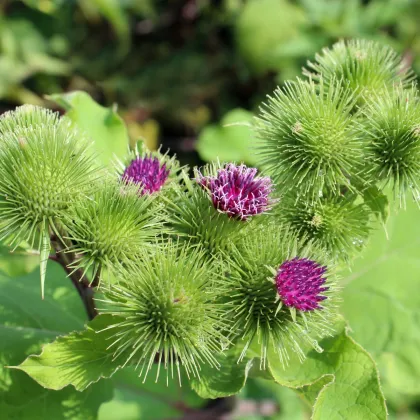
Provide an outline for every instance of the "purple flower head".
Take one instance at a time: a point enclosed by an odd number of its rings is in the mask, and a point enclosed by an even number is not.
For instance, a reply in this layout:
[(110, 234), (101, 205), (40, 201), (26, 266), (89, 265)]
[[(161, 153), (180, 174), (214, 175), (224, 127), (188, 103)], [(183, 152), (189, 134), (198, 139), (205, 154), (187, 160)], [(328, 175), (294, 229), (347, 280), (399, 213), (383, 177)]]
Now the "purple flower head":
[(243, 220), (247, 220), (250, 216), (262, 213), (270, 208), (270, 201), (269, 196), (272, 190), (272, 183), (270, 177), (256, 177), (257, 169), (253, 168), (248, 168), (244, 165), (237, 166), (231, 163), (218, 170), (216, 176), (202, 176), (197, 180), (201, 186), (208, 189), (214, 206), (217, 210), (227, 214), (229, 217)]
[(304, 258), (300, 259), (296, 257), (292, 260), (288, 260), (281, 264), (276, 277), (276, 287), (279, 294), (284, 305), (294, 308), (301, 311), (312, 311), (316, 309), (322, 309), (319, 303), (328, 297), (320, 294), (330, 289), (327, 287), (322, 287), (327, 279), (323, 276), (326, 271), (326, 267), (320, 265), (314, 261)]
[(165, 163), (160, 164), (159, 159), (150, 155), (142, 157), (139, 156), (134, 159), (125, 170), (122, 176), (122, 179), (128, 182), (132, 182), (136, 184), (140, 184), (142, 187), (141, 194), (151, 194), (157, 191), (159, 191), (166, 181), (170, 172)]

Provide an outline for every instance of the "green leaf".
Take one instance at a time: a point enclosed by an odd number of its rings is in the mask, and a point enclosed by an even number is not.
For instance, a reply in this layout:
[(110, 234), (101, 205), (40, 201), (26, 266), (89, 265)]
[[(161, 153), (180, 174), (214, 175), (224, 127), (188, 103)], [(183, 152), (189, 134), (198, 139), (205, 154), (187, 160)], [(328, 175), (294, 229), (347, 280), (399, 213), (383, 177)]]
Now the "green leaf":
[(79, 391), (83, 391), (91, 384), (102, 378), (109, 378), (119, 369), (126, 359), (121, 357), (113, 361), (113, 352), (107, 349), (111, 343), (108, 339), (115, 331), (98, 333), (102, 330), (113, 324), (113, 317), (109, 315), (100, 315), (90, 322), (84, 331), (72, 333), (63, 337), (59, 337), (52, 343), (44, 346), (41, 354), (28, 357), (25, 361), (15, 368), (22, 370), (36, 380), (39, 384), (48, 389), (59, 390), (71, 384)]
[(305, 399), (313, 405), (313, 419), (352, 419), (381, 420), (386, 419), (386, 408), (375, 363), (369, 354), (351, 338), (347, 334), (343, 325), (335, 336), (322, 340), (319, 345), (325, 350), (321, 354), (313, 350), (308, 353), (306, 360), (301, 364), (293, 354), (288, 366), (284, 368), (278, 360), (278, 356), (272, 352), (268, 356), (270, 373), (275, 381), (281, 385), (296, 389), (303, 394)]
[(105, 165), (110, 165), (115, 157), (122, 159), (127, 153), (129, 142), (128, 132), (124, 122), (113, 108), (105, 108), (95, 102), (86, 92), (78, 91), (68, 93), (51, 95), (46, 98), (56, 103), (67, 111), (67, 116), (78, 126), (92, 138), (96, 149), (102, 161)]
[(389, 215), (389, 202), (387, 196), (383, 193), (375, 186), (372, 186), (363, 191), (363, 196), (365, 204), (369, 207), (382, 223), (386, 223), (388, 219)]
[(218, 359), (221, 366), (219, 370), (205, 365), (200, 372), (200, 378), (192, 378), (190, 382), (193, 390), (202, 398), (210, 398), (212, 399), (226, 397), (237, 394), (245, 385), (248, 374), (253, 362), (252, 359), (238, 362), (239, 352), (234, 348), (225, 354), (220, 355)]
[(144, 384), (139, 376), (139, 372), (132, 367), (127, 367), (116, 372), (112, 378), (115, 388), (115, 396), (113, 400), (102, 405), (99, 414), (99, 420), (131, 420), (135, 419), (148, 420), (173, 419), (182, 417), (183, 411), (188, 412), (192, 409), (201, 407), (205, 402), (189, 387), (187, 378), (183, 376), (183, 384), (181, 387), (177, 380), (170, 380), (168, 384), (164, 381), (155, 382), (157, 367), (155, 364), (150, 373), (150, 377)]
[(231, 111), (224, 116), (219, 125), (209, 125), (203, 129), (198, 139), (197, 146), (197, 150), (203, 160), (210, 162), (218, 159), (222, 162), (239, 162), (243, 161), (251, 165), (255, 165), (256, 157), (252, 150), (252, 135), (250, 125), (252, 118), (252, 113), (243, 109), (238, 108)]
[(372, 237), (363, 258), (356, 261), (352, 270), (344, 279), (345, 288), (342, 309), (352, 330), (352, 336), (371, 353), (377, 362), (385, 386), (404, 394), (420, 395), (420, 296), (417, 292), (420, 288), (420, 237), (419, 208), (412, 202), (407, 202), (407, 209), (391, 216), (386, 225), (389, 239), (387, 240), (383, 231), (379, 230)]
[(112, 397), (112, 383), (104, 381), (91, 387), (82, 394), (70, 388), (60, 391), (49, 391), (40, 386), (27, 375), (17, 370), (3, 367), (18, 364), (28, 355), (39, 352), (41, 345), (52, 340), (58, 335), (83, 327), (84, 317), (84, 309), (76, 292), (60, 267), (56, 263), (51, 263), (47, 275), (45, 294), (45, 300), (39, 299), (38, 271), (23, 277), (11, 279), (0, 275), (0, 418), (5, 419), (21, 419), (42, 420), (47, 419), (92, 420), (96, 419), (99, 406)]
[(13, 251), (8, 247), (0, 244), (0, 271), (10, 277), (18, 277), (27, 274), (31, 273), (39, 264), (39, 256), (35, 254), (31, 254), (27, 252), (24, 248), (20, 247)]

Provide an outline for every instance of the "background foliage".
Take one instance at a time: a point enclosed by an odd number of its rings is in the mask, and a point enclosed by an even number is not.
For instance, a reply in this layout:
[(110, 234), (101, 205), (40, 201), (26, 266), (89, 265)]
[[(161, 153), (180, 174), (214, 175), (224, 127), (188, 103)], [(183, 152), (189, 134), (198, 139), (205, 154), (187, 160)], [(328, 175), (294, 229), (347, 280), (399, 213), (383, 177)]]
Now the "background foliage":
[[(415, 0), (167, 0), (3, 0), (0, 5), (0, 110), (4, 111), (22, 103), (40, 104), (67, 111), (71, 119), (89, 131), (107, 164), (112, 154), (123, 155), (128, 134), (133, 144), (141, 136), (152, 149), (163, 143), (177, 153), (183, 162), (199, 163), (215, 159), (254, 162), (248, 147), (253, 142), (246, 124), (264, 96), (285, 80), (296, 76), (308, 58), (312, 59), (315, 52), (340, 38), (362, 37), (386, 42), (403, 55), (420, 75), (420, 2)], [(7, 419), (62, 419), (163, 419), (193, 415), (195, 408), (208, 404), (186, 386), (167, 389), (165, 384), (141, 383), (134, 372), (124, 370), (80, 393), (69, 387), (58, 392), (45, 390), (22, 372), (3, 368), (8, 365), (18, 365), (27, 355), (39, 353), (41, 345), (64, 333), (83, 329), (84, 311), (75, 292), (59, 267), (51, 264), (47, 276), (45, 302), (39, 299), (37, 259), (0, 248), (0, 279), (0, 413)], [(345, 286), (342, 312), (349, 321), (350, 335), (373, 356), (379, 369), (391, 419), (420, 419), (420, 337), (418, 288), (420, 276), (418, 208), (408, 202), (406, 210), (394, 211), (386, 224), (387, 236), (380, 227), (365, 252), (348, 273), (342, 272)], [(289, 389), (261, 379), (252, 379), (241, 392), (241, 401), (232, 418), (251, 419), (309, 419), (312, 389), (305, 389), (301, 400)], [(112, 103), (119, 103), (119, 113), (127, 124), (127, 132)], [(66, 93), (75, 90), (88, 92), (101, 106), (82, 93)], [(314, 418), (329, 418), (330, 414), (318, 413)], [(331, 413), (340, 407), (331, 406)]]

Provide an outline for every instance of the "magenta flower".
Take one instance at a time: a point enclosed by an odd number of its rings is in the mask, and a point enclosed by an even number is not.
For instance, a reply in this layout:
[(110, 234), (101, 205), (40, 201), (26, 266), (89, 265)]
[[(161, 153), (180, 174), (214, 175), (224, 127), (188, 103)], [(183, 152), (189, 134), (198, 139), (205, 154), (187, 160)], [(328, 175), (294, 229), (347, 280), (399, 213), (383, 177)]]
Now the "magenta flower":
[(294, 308), (301, 311), (312, 311), (316, 309), (322, 309), (319, 303), (328, 297), (320, 294), (330, 289), (328, 287), (322, 287), (327, 279), (323, 276), (326, 271), (326, 267), (320, 265), (314, 261), (304, 258), (300, 259), (296, 257), (281, 264), (276, 277), (276, 287), (279, 294), (284, 305)]
[(237, 166), (231, 163), (224, 168), (218, 170), (216, 176), (201, 176), (198, 180), (199, 184), (209, 190), (214, 207), (221, 212), (226, 213), (229, 217), (243, 220), (247, 220), (250, 216), (262, 213), (270, 208), (271, 203), (269, 196), (272, 190), (272, 183), (270, 177), (256, 177), (257, 169), (253, 168), (248, 168), (244, 165)]
[(136, 157), (125, 170), (122, 176), (123, 180), (141, 185), (142, 187), (141, 194), (151, 194), (161, 189), (168, 177), (170, 172), (165, 163), (161, 164), (160, 163), (158, 158), (147, 155), (143, 157)]

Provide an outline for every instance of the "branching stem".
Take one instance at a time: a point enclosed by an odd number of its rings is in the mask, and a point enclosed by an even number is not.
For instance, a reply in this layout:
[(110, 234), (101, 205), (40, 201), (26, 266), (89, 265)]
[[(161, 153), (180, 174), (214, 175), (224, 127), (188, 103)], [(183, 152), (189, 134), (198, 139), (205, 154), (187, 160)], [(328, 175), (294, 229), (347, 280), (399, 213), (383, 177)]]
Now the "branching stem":
[(51, 243), (56, 253), (53, 259), (58, 262), (65, 270), (77, 291), (82, 301), (88, 316), (89, 320), (91, 320), (97, 316), (97, 311), (94, 299), (94, 288), (96, 281), (91, 284), (89, 280), (82, 269), (73, 269), (72, 264), (75, 260), (75, 254), (71, 252), (66, 251), (66, 246), (61, 239), (54, 234), (51, 234)]

